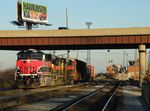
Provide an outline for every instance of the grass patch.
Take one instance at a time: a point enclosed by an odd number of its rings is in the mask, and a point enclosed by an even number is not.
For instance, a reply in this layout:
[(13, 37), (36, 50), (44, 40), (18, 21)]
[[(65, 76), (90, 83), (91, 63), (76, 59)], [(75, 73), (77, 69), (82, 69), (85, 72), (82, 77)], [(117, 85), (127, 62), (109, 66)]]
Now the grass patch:
[(8, 68), (10, 69), (1, 70), (0, 73), (0, 88), (2, 89), (6, 89), (15, 88), (14, 73), (15, 75), (15, 68)]

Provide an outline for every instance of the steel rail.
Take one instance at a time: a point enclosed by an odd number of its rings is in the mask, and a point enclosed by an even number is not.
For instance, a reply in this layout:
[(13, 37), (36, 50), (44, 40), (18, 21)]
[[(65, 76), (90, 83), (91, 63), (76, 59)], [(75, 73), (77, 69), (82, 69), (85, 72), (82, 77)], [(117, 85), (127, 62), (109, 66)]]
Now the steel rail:
[(70, 109), (72, 107), (76, 105), (82, 101), (83, 101), (92, 96), (98, 93), (103, 89), (107, 87), (109, 86), (107, 85), (110, 85), (114, 83), (115, 82), (108, 84), (107, 84), (103, 87), (102, 87), (95, 91), (87, 95), (81, 99), (78, 100), (73, 103), (65, 108), (62, 109), (62, 111), (66, 111)]
[(101, 111), (105, 111), (108, 105), (114, 96), (117, 92), (121, 84), (121, 82), (117, 87), (116, 89), (108, 100), (105, 105)]

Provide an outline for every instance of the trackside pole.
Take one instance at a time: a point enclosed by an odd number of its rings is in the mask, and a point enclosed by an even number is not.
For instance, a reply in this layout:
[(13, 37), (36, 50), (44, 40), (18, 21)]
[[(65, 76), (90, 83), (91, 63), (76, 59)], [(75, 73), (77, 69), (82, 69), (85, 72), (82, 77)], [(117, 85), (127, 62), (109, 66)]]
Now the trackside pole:
[(139, 45), (139, 86), (142, 87), (143, 79), (146, 73), (146, 46), (144, 45)]

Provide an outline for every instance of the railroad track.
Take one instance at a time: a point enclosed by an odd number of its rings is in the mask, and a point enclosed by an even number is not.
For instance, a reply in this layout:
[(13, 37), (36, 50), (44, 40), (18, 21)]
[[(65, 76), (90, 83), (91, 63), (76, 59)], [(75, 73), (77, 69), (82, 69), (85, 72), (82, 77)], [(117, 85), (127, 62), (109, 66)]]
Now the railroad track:
[(119, 98), (115, 96), (119, 96), (118, 95), (119, 92), (118, 92), (122, 83), (121, 82), (117, 84), (112, 91), (110, 96), (106, 97), (106, 99), (107, 97), (106, 102), (104, 106), (103, 105), (101, 109), (98, 110), (105, 111), (111, 111), (111, 110), (115, 111), (117, 107), (117, 104), (113, 104), (115, 103), (119, 100), (116, 101), (116, 98)]
[(113, 100), (120, 86), (120, 83), (114, 83), (107, 85), (91, 93), (80, 99), (76, 100), (76, 101), (60, 107), (54, 109), (51, 111), (104, 111), (111, 110), (108, 108), (110, 108), (112, 104), (112, 100)]
[[(92, 106), (96, 106), (96, 101), (95, 96), (96, 94), (96, 98), (99, 98), (99, 100), (104, 99), (103, 97), (106, 96), (106, 92), (108, 94), (113, 87), (115, 87), (116, 82), (115, 84), (114, 82), (110, 84), (110, 81), (109, 83), (104, 83), (99, 82), (94, 83), (88, 83), (80, 84), (76, 86), (65, 88), (54, 90), (46, 93), (49, 93), (47, 97), (46, 95), (46, 98), (37, 100), (36, 102), (34, 101), (26, 102), (26, 104), (20, 104), (16, 106), (7, 108), (6, 110), (9, 111), (35, 111), (39, 110), (39, 111), (43, 110), (48, 111), (52, 110), (53, 111), (60, 111), (64, 110), (65, 111), (65, 109), (69, 111), (69, 110), (73, 111), (75, 107), (76, 108), (78, 109), (77, 111), (83, 110), (86, 105), (86, 108), (88, 104), (91, 104), (91, 102), (95, 104), (95, 105)], [(34, 98), (35, 96), (34, 97), (28, 96), (29, 97)], [(88, 108), (91, 110), (89, 106)], [(87, 102), (90, 101), (89, 103)], [(89, 110), (84, 110), (87, 111)]]
[[(56, 85), (58, 86), (44, 87), (39, 88), (33, 89), (35, 88), (31, 89), (33, 88), (30, 89), (26, 88), (20, 88), (16, 89), (18, 88), (14, 89), (10, 89), (6, 90), (8, 89), (0, 91), (0, 95), (4, 97), (6, 96), (10, 97), (8, 96), (13, 96), (17, 95), (15, 96), (20, 95), (27, 93), (32, 93), (36, 92), (34, 93), (38, 92), (37, 93), (42, 91), (46, 91), (56, 89), (64, 86), (60, 86)], [(1, 96), (0, 98), (1, 100)]]
[(50, 94), (46, 94), (52, 91), (55, 91), (59, 89), (68, 88), (75, 86), (73, 85), (65, 85), (67, 86), (62, 86), (50, 87), (42, 88), (34, 89), (30, 89), (26, 90), (20, 89), (5, 91), (0, 92), (0, 111), (2, 110), (6, 110), (12, 107), (20, 105), (27, 103), (28, 103), (40, 100), (45, 99), (48, 97), (49, 97)]

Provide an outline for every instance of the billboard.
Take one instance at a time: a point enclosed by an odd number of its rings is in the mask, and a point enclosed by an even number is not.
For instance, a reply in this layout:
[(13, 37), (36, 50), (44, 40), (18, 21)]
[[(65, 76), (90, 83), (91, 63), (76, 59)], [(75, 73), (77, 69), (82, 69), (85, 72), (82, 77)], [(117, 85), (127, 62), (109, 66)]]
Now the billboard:
[(20, 0), (17, 4), (17, 8), (18, 12), (17, 11), (18, 21), (24, 21), (38, 23), (48, 23), (48, 20), (47, 7), (42, 5), (39, 5), (27, 2), (21, 1)]

